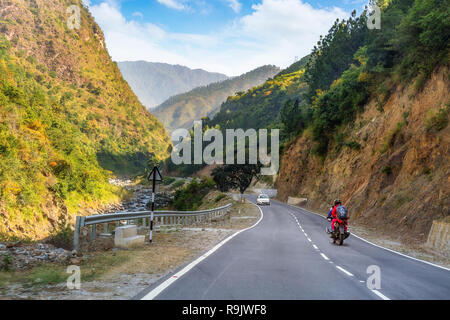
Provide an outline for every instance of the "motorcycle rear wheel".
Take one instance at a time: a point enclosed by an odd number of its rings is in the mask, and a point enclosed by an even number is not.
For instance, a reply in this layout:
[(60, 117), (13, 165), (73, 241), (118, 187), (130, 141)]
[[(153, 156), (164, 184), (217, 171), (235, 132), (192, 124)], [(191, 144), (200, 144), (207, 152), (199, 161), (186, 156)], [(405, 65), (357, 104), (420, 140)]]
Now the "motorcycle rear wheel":
[(343, 245), (344, 240), (345, 236), (344, 234), (340, 234), (339, 237), (339, 244), (340, 246)]

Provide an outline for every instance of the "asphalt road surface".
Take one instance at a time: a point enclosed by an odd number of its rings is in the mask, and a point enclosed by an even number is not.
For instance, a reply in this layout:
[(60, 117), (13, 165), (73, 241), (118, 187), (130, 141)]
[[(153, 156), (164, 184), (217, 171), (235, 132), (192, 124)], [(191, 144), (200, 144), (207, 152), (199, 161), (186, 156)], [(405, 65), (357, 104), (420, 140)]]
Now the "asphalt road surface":
[[(182, 268), (151, 286), (138, 295), (137, 299), (180, 300), (247, 300), (350, 299), (450, 299), (450, 271), (385, 250), (351, 235), (342, 246), (334, 245), (324, 230), (329, 222), (322, 217), (304, 210), (275, 201), (270, 206), (262, 207), (263, 219), (253, 228), (240, 233), (211, 253)], [(380, 272), (379, 282), (375, 279), (377, 268)], [(255, 202), (256, 197), (249, 196), (250, 201)]]

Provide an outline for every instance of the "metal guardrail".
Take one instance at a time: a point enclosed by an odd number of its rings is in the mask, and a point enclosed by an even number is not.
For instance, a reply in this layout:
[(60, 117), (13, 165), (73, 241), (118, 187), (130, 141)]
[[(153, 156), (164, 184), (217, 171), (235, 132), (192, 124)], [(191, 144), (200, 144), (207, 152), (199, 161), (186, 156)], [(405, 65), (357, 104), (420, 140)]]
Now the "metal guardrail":
[[(139, 225), (139, 220), (142, 219), (142, 226), (146, 228), (146, 220), (150, 218), (151, 214), (151, 211), (142, 211), (138, 212), (119, 212), (112, 214), (108, 214), (88, 216), (77, 216), (76, 221), (74, 239), (74, 249), (78, 252), (80, 241), (80, 233), (82, 227), (91, 226), (91, 239), (94, 240), (96, 236), (96, 224), (104, 224), (104, 233), (108, 233), (108, 224), (114, 222), (118, 223), (125, 220), (130, 221), (135, 220), (137, 225)], [(154, 211), (154, 225), (187, 225), (208, 220), (210, 221), (214, 218), (222, 217), (231, 210), (232, 203), (218, 208), (198, 211)]]

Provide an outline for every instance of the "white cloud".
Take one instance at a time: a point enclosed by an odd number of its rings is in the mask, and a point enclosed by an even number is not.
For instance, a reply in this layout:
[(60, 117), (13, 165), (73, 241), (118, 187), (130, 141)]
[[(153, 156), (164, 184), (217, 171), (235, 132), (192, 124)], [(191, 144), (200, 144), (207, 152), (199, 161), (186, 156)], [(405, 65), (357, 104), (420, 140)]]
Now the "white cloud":
[(204, 34), (175, 33), (166, 31), (164, 27), (134, 20), (128, 20), (121, 14), (120, 9), (111, 0), (90, 7), (91, 12), (105, 33), (107, 48), (115, 61), (136, 60), (142, 60), (185, 65), (191, 68), (201, 68), (209, 71), (220, 72), (232, 76), (238, 75), (265, 64), (273, 64), (284, 68), (293, 63), (296, 56), (301, 57), (308, 54), (319, 39), (319, 36), (327, 33), (336, 18), (347, 18), (349, 14), (338, 8), (316, 9), (300, 0), (265, 0), (252, 6), (253, 13), (237, 19), (221, 30)]
[(180, 1), (174, 0), (157, 0), (158, 2), (159, 3), (173, 9), (178, 10), (182, 10), (186, 9), (186, 6), (182, 3)]
[(141, 12), (137, 11), (135, 12), (133, 12), (132, 16), (138, 17), (142, 19), (143, 18), (143, 14)]
[(229, 5), (231, 9), (237, 13), (239, 13), (242, 7), (242, 4), (237, 0), (225, 0)]

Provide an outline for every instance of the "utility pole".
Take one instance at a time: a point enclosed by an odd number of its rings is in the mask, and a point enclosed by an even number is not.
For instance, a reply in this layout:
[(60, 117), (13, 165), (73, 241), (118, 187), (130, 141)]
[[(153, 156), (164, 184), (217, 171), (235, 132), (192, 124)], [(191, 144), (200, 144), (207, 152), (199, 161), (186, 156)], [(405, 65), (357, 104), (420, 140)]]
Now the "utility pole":
[(160, 172), (158, 168), (155, 166), (148, 178), (149, 179), (147, 180), (152, 182), (152, 195), (151, 199), (152, 203), (151, 207), (150, 228), (149, 238), (149, 242), (152, 243), (153, 237), (154, 214), (155, 208), (155, 197), (156, 185), (156, 181), (162, 181), (162, 177)]

